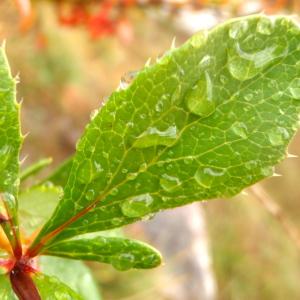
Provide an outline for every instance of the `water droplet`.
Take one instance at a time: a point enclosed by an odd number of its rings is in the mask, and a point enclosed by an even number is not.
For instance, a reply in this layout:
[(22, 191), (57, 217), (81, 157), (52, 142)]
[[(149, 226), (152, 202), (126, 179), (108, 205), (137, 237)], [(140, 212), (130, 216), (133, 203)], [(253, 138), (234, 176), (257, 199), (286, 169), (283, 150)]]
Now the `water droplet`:
[(125, 174), (129, 171), (128, 170), (124, 168), (123, 170), (122, 168), (122, 173)]
[(176, 177), (165, 174), (163, 174), (161, 179), (160, 180), (160, 184), (163, 189), (168, 192), (170, 191), (177, 186), (181, 184), (180, 180)]
[(92, 120), (96, 117), (98, 113), (98, 109), (96, 109), (92, 111), (90, 115), (90, 119)]
[(191, 45), (195, 48), (199, 48), (200, 47), (204, 44), (207, 39), (208, 33), (208, 31), (204, 30), (202, 31), (201, 31), (192, 36), (192, 38), (190, 40)]
[(248, 93), (250, 94), (245, 95), (245, 100), (248, 101), (252, 100), (254, 95), (252, 93)]
[(5, 145), (0, 148), (0, 171), (5, 168), (7, 164), (11, 154), (12, 148), (10, 145)]
[(274, 171), (274, 167), (270, 166), (266, 166), (268, 167), (262, 167), (261, 170), (261, 174), (266, 177), (269, 177), (273, 175)]
[(294, 99), (300, 100), (300, 78), (297, 78), (293, 80), (290, 84), (287, 90), (290, 96)]
[(133, 71), (129, 72), (123, 75), (121, 78), (119, 86), (119, 90), (123, 90), (127, 88), (135, 78), (137, 76), (138, 72), (139, 71)]
[(247, 138), (247, 127), (245, 123), (241, 122), (235, 122), (232, 126), (232, 128), (231, 128), (234, 133), (235, 134), (242, 138)]
[(225, 170), (220, 168), (212, 167), (208, 167), (204, 168), (199, 168), (195, 174), (194, 177), (198, 184), (202, 186), (208, 187), (208, 188), (212, 186), (213, 182), (219, 177), (221, 177), (225, 174)]
[(116, 226), (118, 226), (122, 223), (122, 219), (118, 218), (112, 218), (111, 221), (112, 224)]
[(200, 62), (200, 66), (204, 68), (208, 67), (210, 64), (212, 60), (212, 57), (209, 55), (205, 55)]
[(247, 80), (254, 77), (258, 74), (271, 62), (275, 59), (285, 54), (286, 48), (283, 44), (278, 44), (279, 40), (278, 43), (274, 43), (274, 45), (267, 47), (262, 50), (258, 51), (248, 52), (242, 50), (239, 43), (235, 43), (234, 47), (228, 50), (228, 68), (231, 75), (236, 79), (242, 81)]
[(270, 35), (272, 33), (273, 29), (273, 25), (272, 21), (268, 18), (264, 18), (264, 17), (258, 21), (256, 29), (258, 33), (260, 33), (264, 35)]
[(137, 177), (138, 173), (128, 173), (126, 177), (127, 180), (133, 180)]
[(282, 135), (280, 131), (276, 130), (273, 130), (268, 133), (268, 137), (271, 144), (274, 146), (282, 145), (283, 143)]
[(119, 191), (118, 188), (113, 188), (111, 191), (111, 195), (115, 196), (116, 195), (117, 195)]
[(158, 145), (170, 146), (176, 141), (177, 135), (177, 126), (173, 125), (164, 130), (159, 130), (158, 128), (154, 127), (150, 127), (136, 139), (133, 145), (133, 147), (140, 148), (145, 148)]
[(188, 165), (189, 164), (193, 161), (192, 160), (187, 158), (185, 159), (184, 160), (184, 164)]
[(84, 184), (87, 184), (91, 182), (93, 178), (93, 171), (92, 162), (89, 160), (87, 160), (83, 162), (82, 163), (79, 167), (77, 172), (77, 176), (79, 181)]
[(231, 24), (230, 28), (229, 29), (229, 37), (233, 39), (238, 39), (242, 37), (246, 32), (247, 31), (249, 26), (248, 21), (244, 20), (246, 21), (237, 21)]
[(121, 209), (124, 215), (130, 217), (141, 217), (151, 212), (151, 204), (153, 203), (153, 199), (151, 195), (147, 193), (147, 194), (138, 195), (131, 198), (125, 200), (121, 205)]
[(206, 117), (212, 114), (215, 110), (215, 104), (212, 93), (212, 83), (208, 72), (204, 72), (200, 79), (194, 86), (186, 95), (186, 103), (189, 110), (193, 113), (202, 117)]
[(100, 173), (101, 171), (102, 173), (103, 169), (101, 165), (101, 164), (96, 161), (94, 161), (94, 165), (96, 172)]
[(130, 269), (134, 266), (135, 258), (133, 254), (127, 253), (122, 253), (117, 257), (112, 259), (111, 263), (114, 268), (119, 271), (125, 271)]
[(147, 163), (142, 163), (139, 168), (139, 172), (144, 172), (147, 168)]
[(181, 102), (182, 96), (182, 88), (181, 84), (178, 84), (176, 88), (171, 97), (171, 102), (174, 104), (179, 104)]
[(226, 76), (222, 75), (220, 75), (220, 80), (222, 84), (223, 84), (227, 83), (228, 79)]
[(95, 197), (95, 191), (93, 189), (89, 189), (86, 194), (86, 198), (88, 201), (92, 201)]
[(155, 104), (155, 108), (156, 112), (161, 112), (163, 108), (163, 102), (162, 101), (158, 101), (156, 105)]

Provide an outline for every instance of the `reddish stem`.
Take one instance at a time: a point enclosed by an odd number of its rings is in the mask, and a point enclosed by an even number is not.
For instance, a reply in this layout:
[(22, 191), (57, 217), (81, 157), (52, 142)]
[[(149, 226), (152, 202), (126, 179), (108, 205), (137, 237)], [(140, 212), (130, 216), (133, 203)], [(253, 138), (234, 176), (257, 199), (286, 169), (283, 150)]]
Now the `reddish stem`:
[(31, 273), (35, 271), (33, 267), (31, 267), (29, 259), (24, 261), (20, 260), (15, 263), (15, 264), (13, 268), (9, 273), (10, 279), (11, 284), (14, 291), (20, 300), (41, 300), (38, 290), (31, 276)]
[(76, 215), (71, 218), (67, 221), (46, 235), (34, 246), (29, 248), (26, 253), (26, 256), (31, 258), (36, 256), (47, 242), (52, 239), (61, 232), (67, 227), (89, 212), (89, 211), (93, 209), (98, 202), (102, 200), (103, 196), (103, 195), (100, 197), (95, 199), (95, 201), (93, 202), (88, 206), (82, 210)]

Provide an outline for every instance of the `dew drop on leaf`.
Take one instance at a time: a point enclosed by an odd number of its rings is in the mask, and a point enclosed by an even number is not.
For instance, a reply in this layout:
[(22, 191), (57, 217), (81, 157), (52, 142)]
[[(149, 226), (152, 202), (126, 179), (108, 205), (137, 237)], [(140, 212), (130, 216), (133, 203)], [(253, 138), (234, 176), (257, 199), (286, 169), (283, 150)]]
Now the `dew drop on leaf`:
[(133, 180), (137, 177), (138, 173), (128, 173), (126, 177), (127, 180)]
[(160, 180), (160, 184), (163, 189), (168, 192), (170, 191), (181, 183), (179, 179), (176, 177), (165, 174), (163, 174)]
[(270, 35), (272, 33), (273, 29), (273, 25), (274, 25), (270, 19), (268, 18), (262, 18), (258, 21), (256, 29), (258, 33), (265, 35)]
[(177, 137), (177, 126), (173, 125), (164, 130), (161, 130), (155, 127), (150, 127), (138, 137), (135, 141), (133, 145), (133, 147), (138, 148), (145, 148), (153, 146), (160, 145), (169, 146), (173, 144)]
[(238, 39), (242, 37), (248, 29), (249, 26), (248, 21), (244, 20), (246, 21), (239, 21), (234, 23), (230, 26), (229, 33), (229, 37), (232, 39)]
[(209, 55), (205, 55), (200, 62), (200, 66), (203, 68), (205, 68), (209, 66), (212, 60), (212, 57)]
[(204, 30), (202, 31), (201, 31), (194, 35), (193, 36), (190, 40), (191, 45), (195, 48), (199, 48), (206, 42), (208, 34), (208, 31)]
[(232, 126), (232, 128), (231, 128), (234, 133), (235, 134), (242, 138), (247, 138), (247, 127), (245, 123), (241, 122), (235, 122)]
[(261, 174), (266, 177), (269, 177), (273, 175), (274, 171), (274, 167), (270, 166), (265, 167), (261, 168)]
[(125, 200), (121, 205), (121, 209), (123, 214), (128, 217), (141, 217), (151, 212), (151, 204), (153, 203), (153, 199), (151, 195), (147, 193), (148, 194), (142, 194)]
[(86, 160), (79, 166), (77, 175), (78, 179), (81, 183), (86, 184), (91, 182), (93, 177), (92, 174), (92, 170), (93, 170), (92, 166), (92, 162), (90, 160)]
[(236, 42), (233, 48), (230, 48), (228, 52), (228, 68), (231, 75), (236, 79), (242, 81), (250, 79), (254, 77), (260, 73), (267, 65), (275, 59), (285, 54), (286, 49), (284, 41), (276, 41), (273, 45), (265, 47), (263, 50), (248, 52), (244, 51), (241, 47), (240, 43)]
[(86, 194), (86, 198), (88, 201), (92, 201), (94, 199), (95, 195), (95, 191), (93, 189), (89, 189)]
[(279, 127), (277, 128), (272, 130), (268, 133), (268, 137), (271, 144), (271, 145), (276, 146), (282, 145), (284, 142), (284, 140), (288, 140), (290, 136), (289, 132), (284, 128), (283, 127)]
[(12, 147), (8, 145), (5, 145), (0, 148), (0, 171), (5, 168), (7, 164), (10, 157), (11, 151), (12, 151)]
[(288, 88), (288, 92), (289, 94), (293, 99), (300, 100), (300, 78), (297, 78), (293, 80)]
[(213, 183), (213, 182), (216, 178), (221, 177), (225, 174), (225, 170), (220, 168), (211, 167), (208, 167), (204, 168), (199, 168), (195, 174), (194, 177), (198, 184), (202, 186), (209, 187), (211, 187)]
[(193, 113), (202, 117), (206, 117), (212, 114), (215, 110), (215, 102), (213, 98), (213, 89), (211, 80), (208, 72), (204, 72), (200, 79), (187, 94), (185, 99), (188, 109)]
[(119, 271), (125, 271), (130, 269), (134, 266), (135, 258), (133, 254), (127, 253), (122, 253), (124, 254), (120, 254), (118, 257), (114, 258), (113, 259), (111, 263), (114, 268)]

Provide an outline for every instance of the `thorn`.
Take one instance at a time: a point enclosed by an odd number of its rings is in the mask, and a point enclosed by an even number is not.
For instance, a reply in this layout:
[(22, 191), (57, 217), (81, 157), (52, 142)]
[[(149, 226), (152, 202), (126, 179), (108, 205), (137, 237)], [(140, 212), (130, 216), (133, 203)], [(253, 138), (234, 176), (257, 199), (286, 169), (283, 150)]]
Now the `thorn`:
[(281, 177), (282, 175), (283, 174), (279, 174), (274, 172), (272, 176), (273, 177)]
[(241, 195), (245, 196), (249, 196), (249, 193), (244, 190), (241, 192)]
[(172, 40), (170, 49), (172, 50), (176, 48), (176, 36), (174, 36)]
[(18, 103), (18, 104), (20, 108), (23, 104), (24, 100), (22, 97), (21, 99)]
[(28, 156), (27, 154), (23, 159), (20, 160), (20, 163), (21, 165), (24, 164), (25, 161), (27, 160)]
[(149, 57), (146, 62), (145, 65), (145, 67), (149, 67), (151, 64), (151, 57)]
[(16, 84), (20, 83), (20, 72), (18, 72), (14, 78), (14, 79), (16, 83)]
[(287, 156), (287, 158), (298, 158), (298, 155), (293, 155), (295, 154), (288, 153)]
[(27, 138), (30, 133), (30, 132), (25, 133), (27, 134), (22, 135), (22, 138), (25, 139)]

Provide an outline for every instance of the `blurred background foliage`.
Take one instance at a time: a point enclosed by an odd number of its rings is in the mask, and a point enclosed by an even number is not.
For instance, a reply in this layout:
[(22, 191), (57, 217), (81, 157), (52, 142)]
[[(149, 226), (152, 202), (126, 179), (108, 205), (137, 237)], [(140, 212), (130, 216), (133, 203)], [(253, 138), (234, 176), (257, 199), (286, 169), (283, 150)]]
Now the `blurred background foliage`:
[[(0, 0), (0, 40), (6, 39), (8, 53), (14, 74), (19, 74), (20, 82), (18, 89), (19, 100), (24, 99), (22, 107), (23, 133), (29, 132), (25, 142), (22, 157), (28, 156), (24, 164), (28, 165), (42, 157), (53, 156), (55, 165), (74, 152), (76, 142), (89, 118), (92, 111), (100, 106), (102, 100), (118, 87), (120, 80), (129, 80), (126, 72), (141, 69), (149, 57), (155, 58), (161, 56), (170, 46), (174, 36), (178, 45), (198, 30), (209, 28), (229, 18), (263, 11), (269, 14), (300, 14), (300, 1), (296, 0), (194, 0), (138, 0), (80, 1)], [(217, 299), (225, 300), (254, 299), (270, 299), (275, 300), (300, 299), (300, 243), (298, 237), (300, 205), (300, 189), (298, 183), (300, 172), (300, 159), (288, 158), (276, 168), (281, 177), (274, 177), (261, 183), (281, 210), (275, 216), (251, 194), (238, 196), (229, 200), (216, 200), (200, 204), (204, 208), (214, 272), (217, 285)], [(152, 271), (132, 271), (120, 273), (107, 266), (90, 263), (105, 300), (168, 299), (160, 292), (163, 286), (177, 286), (183, 280), (172, 273), (172, 267), (178, 263), (176, 258), (167, 261), (165, 266)], [(138, 224), (125, 229), (128, 235), (147, 239)], [(289, 152), (300, 155), (300, 135), (291, 143)], [(292, 229), (291, 239), (283, 222), (287, 219)], [(183, 255), (190, 255), (188, 250)], [(181, 233), (169, 232), (175, 235)]]

